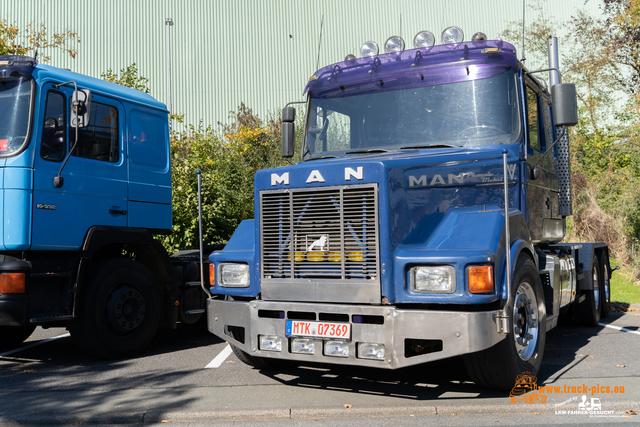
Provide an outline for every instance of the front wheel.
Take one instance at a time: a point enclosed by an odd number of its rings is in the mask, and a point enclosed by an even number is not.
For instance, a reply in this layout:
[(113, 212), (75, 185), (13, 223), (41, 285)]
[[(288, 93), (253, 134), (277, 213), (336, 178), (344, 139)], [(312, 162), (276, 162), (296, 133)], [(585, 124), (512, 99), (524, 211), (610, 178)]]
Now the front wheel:
[(541, 283), (538, 272), (532, 260), (527, 257), (521, 257), (517, 262), (511, 291), (512, 307), (509, 313), (509, 323), (512, 331), (499, 343), (488, 349), (463, 356), (467, 371), (475, 383), (484, 387), (496, 389), (509, 390), (514, 387), (517, 377), (525, 373), (536, 376), (542, 362), (546, 337), (546, 311)]
[(28, 338), (35, 329), (37, 327), (34, 325), (27, 324), (22, 326), (0, 326), (0, 348), (9, 348), (14, 347), (20, 344)]
[(93, 356), (106, 359), (116, 359), (133, 356), (143, 351), (151, 341), (158, 327), (160, 316), (160, 296), (151, 274), (145, 266), (133, 260), (124, 258), (104, 261), (98, 266), (88, 287), (81, 316), (70, 323), (69, 328), (73, 340), (82, 351)]

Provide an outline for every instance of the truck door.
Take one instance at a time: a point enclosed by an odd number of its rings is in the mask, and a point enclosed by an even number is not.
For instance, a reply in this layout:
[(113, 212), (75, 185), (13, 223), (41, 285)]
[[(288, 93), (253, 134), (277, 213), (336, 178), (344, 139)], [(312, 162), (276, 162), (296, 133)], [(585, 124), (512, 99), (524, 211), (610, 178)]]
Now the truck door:
[[(553, 129), (551, 121), (551, 109), (549, 100), (541, 92), (536, 84), (527, 79), (525, 84), (527, 111), (527, 129), (528, 135), (527, 158), (527, 180), (526, 215), (532, 239), (536, 242), (558, 240), (558, 233), (562, 234), (562, 224), (558, 214), (558, 196), (559, 192), (555, 162), (555, 148), (542, 158), (544, 152), (553, 142)], [(539, 178), (533, 180), (530, 176), (530, 172), (538, 160), (537, 168), (540, 172)]]
[(93, 94), (91, 100), (89, 125), (78, 130), (78, 142), (62, 172), (64, 182), (61, 188), (54, 188), (53, 181), (75, 141), (75, 128), (69, 125), (70, 99), (74, 90), (66, 87), (54, 88), (52, 84), (46, 84), (41, 93), (42, 112), (36, 124), (40, 129), (35, 161), (34, 182), (33, 230), (32, 249), (77, 249), (82, 243), (88, 229), (94, 225), (126, 227), (127, 223), (127, 176), (123, 138), (124, 121), (125, 117), (123, 106), (118, 101)]

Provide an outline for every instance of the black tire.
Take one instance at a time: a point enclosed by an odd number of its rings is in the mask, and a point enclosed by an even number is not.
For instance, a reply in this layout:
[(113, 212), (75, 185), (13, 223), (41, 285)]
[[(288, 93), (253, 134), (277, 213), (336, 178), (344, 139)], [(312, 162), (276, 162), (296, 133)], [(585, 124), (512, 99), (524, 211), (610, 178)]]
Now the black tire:
[(609, 260), (608, 255), (603, 251), (599, 257), (600, 265), (600, 270), (602, 279), (601, 281), (602, 285), (601, 310), (601, 318), (607, 318), (610, 312), (611, 296), (611, 289), (610, 278), (611, 274)]
[[(229, 344), (231, 347), (233, 352), (240, 361), (248, 365), (258, 369), (275, 370), (295, 366), (295, 362), (286, 360), (268, 358), (250, 355), (244, 351), (233, 345)], [(244, 337), (234, 337), (239, 333), (233, 328), (228, 328), (225, 332), (230, 336), (240, 340), (244, 340)]]
[(16, 346), (20, 344), (26, 340), (31, 334), (35, 330), (36, 326), (31, 324), (27, 324), (22, 326), (0, 326), (0, 348), (11, 348)]
[(516, 264), (511, 293), (512, 305), (509, 315), (509, 324), (512, 330), (502, 341), (490, 348), (482, 351), (466, 355), (463, 358), (468, 374), (477, 385), (488, 388), (506, 390), (513, 388), (516, 382), (516, 378), (526, 372), (536, 376), (542, 363), (546, 337), (546, 311), (541, 283), (538, 272), (532, 260), (527, 257), (521, 257)]
[(152, 275), (145, 266), (133, 260), (123, 258), (104, 261), (98, 265), (87, 288), (81, 316), (69, 323), (69, 330), (76, 345), (86, 354), (105, 359), (118, 359), (133, 356), (140, 353), (149, 345), (157, 330), (160, 318), (160, 296)]
[(602, 302), (603, 296), (601, 290), (602, 290), (601, 273), (599, 262), (595, 254), (592, 255), (591, 268), (591, 272), (593, 284), (593, 289), (584, 291), (585, 299), (576, 306), (575, 309), (574, 316), (579, 324), (583, 326), (597, 326), (600, 320)]

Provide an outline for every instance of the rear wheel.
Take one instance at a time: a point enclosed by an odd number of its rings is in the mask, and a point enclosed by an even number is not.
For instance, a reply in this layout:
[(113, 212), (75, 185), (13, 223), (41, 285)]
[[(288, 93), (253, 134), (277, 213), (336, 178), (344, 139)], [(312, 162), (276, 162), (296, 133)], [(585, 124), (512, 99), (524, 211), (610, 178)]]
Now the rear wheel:
[(27, 324), (22, 326), (0, 326), (0, 348), (9, 348), (14, 347), (20, 344), (28, 338), (35, 329), (37, 327), (34, 325)]
[(513, 388), (516, 382), (516, 378), (526, 372), (536, 376), (541, 365), (544, 351), (546, 336), (546, 309), (544, 304), (542, 287), (537, 269), (531, 259), (527, 257), (521, 257), (516, 265), (511, 294), (513, 304), (509, 314), (509, 323), (512, 330), (502, 341), (488, 349), (463, 356), (467, 371), (475, 383), (484, 387), (496, 389), (509, 390)]
[(602, 274), (602, 295), (601, 314), (601, 318), (605, 318), (608, 317), (610, 311), (611, 293), (610, 277), (611, 273), (610, 268), (608, 255), (604, 252), (599, 256), (600, 264), (600, 270)]
[(104, 261), (98, 267), (88, 288), (81, 317), (73, 320), (69, 325), (71, 336), (78, 347), (87, 354), (106, 359), (115, 359), (133, 356), (144, 350), (153, 338), (158, 327), (160, 316), (160, 297), (152, 276), (148, 269), (138, 262), (125, 258)]
[(597, 326), (600, 320), (603, 292), (602, 286), (600, 265), (597, 258), (594, 253), (592, 257), (591, 266), (591, 274), (593, 286), (592, 289), (583, 291), (585, 298), (582, 302), (579, 303), (575, 309), (574, 315), (579, 324), (585, 326)]

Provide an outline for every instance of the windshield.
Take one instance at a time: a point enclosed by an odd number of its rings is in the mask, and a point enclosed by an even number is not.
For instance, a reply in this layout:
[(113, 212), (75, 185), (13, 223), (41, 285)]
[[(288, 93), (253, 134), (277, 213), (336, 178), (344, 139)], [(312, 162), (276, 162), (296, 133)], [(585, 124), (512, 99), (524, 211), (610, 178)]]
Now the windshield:
[(14, 74), (9, 77), (0, 77), (0, 157), (6, 157), (19, 151), (26, 145), (29, 133), (31, 120), (32, 80), (31, 76), (23, 76)]
[[(476, 146), (513, 143), (520, 137), (519, 111), (515, 73), (509, 70), (483, 79), (461, 81), (453, 83), (413, 87), (401, 81), (371, 81), (347, 88), (340, 87), (341, 91), (325, 97), (311, 92), (309, 103), (303, 160), (348, 154), (383, 152), (393, 150), (449, 146)], [(349, 96), (350, 91), (358, 94)]]

